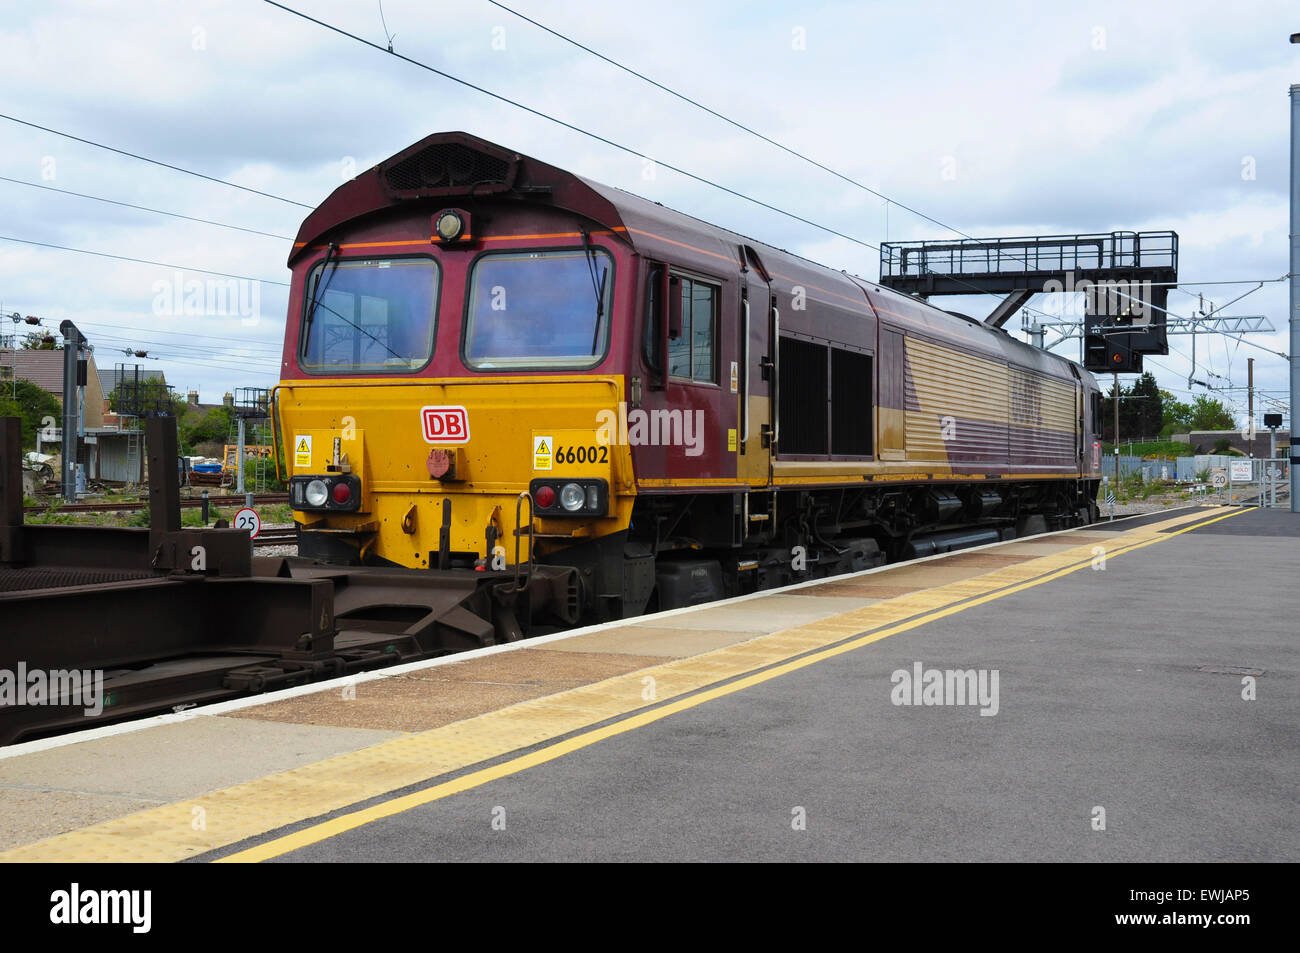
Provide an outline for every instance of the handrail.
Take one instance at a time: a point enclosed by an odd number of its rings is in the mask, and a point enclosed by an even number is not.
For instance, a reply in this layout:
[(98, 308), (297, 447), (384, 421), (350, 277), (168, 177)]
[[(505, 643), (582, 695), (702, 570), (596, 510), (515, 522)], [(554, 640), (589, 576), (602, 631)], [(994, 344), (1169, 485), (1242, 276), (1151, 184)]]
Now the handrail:
[(749, 439), (750, 431), (749, 408), (750, 374), (750, 305), (747, 298), (743, 302), (743, 348), (742, 358), (743, 362), (741, 406), (742, 432), (741, 439), (742, 447)]
[[(524, 490), (517, 496), (516, 504), (514, 570), (515, 568), (515, 592), (522, 592), (530, 582), (534, 566), (534, 529), (535, 515), (534, 504), (530, 491)], [(520, 519), (522, 503), (526, 498), (529, 504), (528, 539), (528, 575), (522, 584), (520, 580), (520, 539), (522, 535)]]

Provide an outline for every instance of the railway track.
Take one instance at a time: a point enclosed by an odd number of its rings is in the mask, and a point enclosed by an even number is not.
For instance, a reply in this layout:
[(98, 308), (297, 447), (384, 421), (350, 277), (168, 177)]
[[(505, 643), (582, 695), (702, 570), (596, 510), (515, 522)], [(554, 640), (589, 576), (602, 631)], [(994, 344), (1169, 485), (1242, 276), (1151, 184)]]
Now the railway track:
[[(69, 503), (58, 506), (58, 512), (65, 513), (92, 512), (130, 512), (147, 508), (150, 503), (146, 500), (131, 502), (85, 503)], [(244, 498), (239, 496), (213, 496), (208, 499), (209, 505), (213, 507), (237, 508), (244, 505)], [(254, 495), (254, 506), (287, 503), (289, 499), (287, 492)], [(47, 503), (23, 506), (24, 513), (42, 514), (58, 501)], [(202, 498), (188, 498), (180, 500), (178, 505), (182, 508), (202, 507)]]
[(253, 540), (253, 546), (292, 545), (297, 543), (297, 534), (295, 529), (264, 531)]

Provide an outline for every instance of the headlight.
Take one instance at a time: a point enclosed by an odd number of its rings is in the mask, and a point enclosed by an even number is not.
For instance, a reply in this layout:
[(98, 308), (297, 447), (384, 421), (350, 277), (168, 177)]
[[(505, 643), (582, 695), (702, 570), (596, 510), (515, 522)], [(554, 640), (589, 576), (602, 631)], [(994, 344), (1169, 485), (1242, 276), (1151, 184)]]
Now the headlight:
[(584, 489), (576, 483), (568, 483), (563, 486), (560, 493), (560, 501), (563, 508), (570, 512), (575, 512), (583, 508), (586, 501), (586, 495)]
[(320, 480), (313, 480), (307, 484), (305, 491), (305, 498), (307, 503), (314, 507), (321, 507), (325, 505), (328, 498), (328, 491), (325, 483)]
[(463, 229), (463, 220), (455, 211), (444, 211), (437, 216), (435, 226), (438, 235), (445, 241), (451, 241), (459, 237)]

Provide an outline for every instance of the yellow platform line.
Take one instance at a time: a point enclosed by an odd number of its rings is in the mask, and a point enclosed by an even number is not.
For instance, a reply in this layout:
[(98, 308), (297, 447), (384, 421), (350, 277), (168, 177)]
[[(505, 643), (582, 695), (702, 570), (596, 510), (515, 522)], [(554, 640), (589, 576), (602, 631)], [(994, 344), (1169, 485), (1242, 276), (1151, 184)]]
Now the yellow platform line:
[[(383, 803), (359, 810), (233, 854), (224, 860), (263, 861), (370, 822), (531, 767), (694, 706), (989, 601), (1090, 566), (1097, 543), (1091, 542), (969, 579), (898, 597), (685, 659), (676, 660), (389, 741), (206, 794), (90, 826), (0, 853), (2, 861), (155, 862), (182, 860), (341, 809), (548, 741), (547, 747)], [(1188, 514), (1118, 535), (1104, 547), (1109, 558), (1232, 516), (1234, 512), (1166, 533), (1162, 531), (1203, 518), (1201, 513)], [(592, 729), (593, 725), (618, 718), (617, 722)]]

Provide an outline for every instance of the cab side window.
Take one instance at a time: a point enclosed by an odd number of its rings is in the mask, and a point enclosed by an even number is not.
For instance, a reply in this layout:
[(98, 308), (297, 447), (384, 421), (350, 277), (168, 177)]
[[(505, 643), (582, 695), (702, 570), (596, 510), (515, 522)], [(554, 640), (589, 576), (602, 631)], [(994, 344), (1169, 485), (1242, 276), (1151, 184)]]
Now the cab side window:
[(681, 333), (675, 338), (670, 338), (668, 350), (669, 373), (672, 378), (711, 383), (717, 382), (716, 353), (716, 337), (720, 299), (720, 287), (697, 279), (681, 276), (677, 282), (676, 293), (680, 294), (681, 306)]

